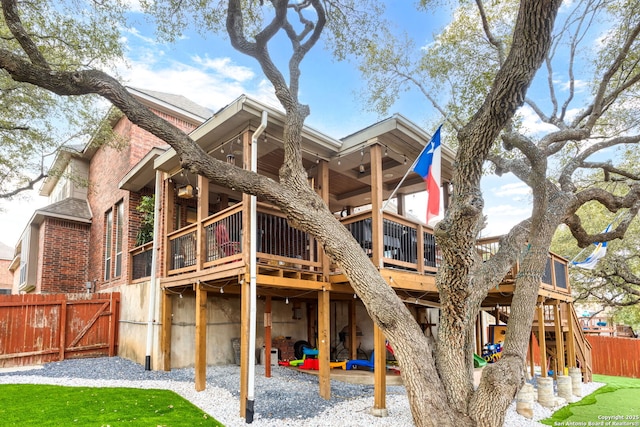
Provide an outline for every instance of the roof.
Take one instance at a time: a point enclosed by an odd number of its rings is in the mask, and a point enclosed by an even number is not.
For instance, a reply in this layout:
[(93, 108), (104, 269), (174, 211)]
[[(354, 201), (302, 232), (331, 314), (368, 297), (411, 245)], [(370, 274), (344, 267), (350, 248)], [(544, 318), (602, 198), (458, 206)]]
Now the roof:
[(162, 102), (183, 110), (202, 119), (204, 121), (213, 115), (213, 112), (207, 108), (198, 104), (181, 95), (167, 93), (131, 87), (129, 88)]
[(34, 214), (34, 221), (39, 217), (56, 217), (64, 219), (74, 220), (84, 222), (90, 222), (92, 216), (90, 208), (87, 201), (85, 200), (74, 198), (68, 198), (52, 204), (39, 209)]

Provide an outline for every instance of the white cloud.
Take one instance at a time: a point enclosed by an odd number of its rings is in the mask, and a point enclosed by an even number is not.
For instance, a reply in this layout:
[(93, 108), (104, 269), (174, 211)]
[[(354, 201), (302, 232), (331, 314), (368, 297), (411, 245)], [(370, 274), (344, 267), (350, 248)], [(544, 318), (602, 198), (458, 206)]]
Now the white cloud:
[[(574, 85), (574, 92), (579, 93), (583, 92), (587, 89), (588, 89), (590, 83), (588, 81), (579, 79), (574, 79), (573, 83)], [(570, 81), (566, 81), (561, 84), (561, 89), (565, 91), (569, 91), (570, 87)]]
[(210, 58), (206, 56), (203, 58), (197, 55), (192, 57), (193, 61), (201, 66), (205, 69), (212, 70), (226, 78), (240, 82), (250, 80), (256, 75), (250, 68), (242, 66), (234, 65), (229, 57), (219, 58)]
[(556, 126), (546, 123), (542, 122), (540, 118), (533, 109), (526, 105), (518, 110), (518, 115), (522, 121), (523, 130), (524, 134), (531, 136), (537, 135), (541, 135), (558, 130)]
[(514, 226), (529, 216), (531, 212), (529, 208), (507, 204), (500, 204), (502, 205), (493, 206), (484, 210), (484, 213), (487, 217), (487, 226), (482, 232), (482, 236), (497, 236), (505, 234), (511, 230)]
[(499, 197), (517, 196), (522, 195), (527, 195), (531, 194), (531, 189), (525, 184), (521, 182), (517, 182), (515, 183), (511, 183), (505, 184), (497, 188), (492, 188), (491, 190), (493, 194)]
[(156, 45), (157, 41), (154, 38), (142, 35), (138, 29), (134, 27), (123, 27), (119, 29), (123, 35), (124, 41), (129, 41), (125, 34), (129, 34), (142, 41), (151, 45)]
[(132, 12), (142, 12), (142, 8), (140, 2), (140, 0), (121, 0), (123, 4), (126, 9)]

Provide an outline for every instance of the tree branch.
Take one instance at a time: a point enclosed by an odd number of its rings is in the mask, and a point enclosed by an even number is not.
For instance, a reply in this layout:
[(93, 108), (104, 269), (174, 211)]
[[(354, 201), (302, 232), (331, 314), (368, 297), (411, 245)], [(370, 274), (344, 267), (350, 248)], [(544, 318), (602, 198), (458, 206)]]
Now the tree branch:
[(37, 46), (29, 36), (27, 32), (23, 26), (18, 12), (17, 5), (15, 0), (1, 0), (2, 7), (5, 20), (7, 26), (31, 61), (35, 65), (45, 68), (50, 68), (46, 60), (40, 52)]
[(486, 36), (491, 45), (495, 47), (498, 53), (499, 65), (503, 64), (505, 60), (505, 51), (503, 42), (496, 38), (493, 34), (491, 30), (483, 4), (481, 0), (476, 0), (476, 4), (481, 18), (482, 24), (483, 29)]
[(582, 225), (580, 217), (575, 213), (565, 219), (564, 223), (568, 226), (579, 247), (584, 248), (595, 242), (601, 242), (610, 241), (616, 239), (622, 239), (628, 228), (640, 209), (640, 185), (635, 185), (628, 194), (622, 197), (614, 195), (602, 189), (593, 189), (585, 190), (576, 195), (577, 201), (574, 206), (581, 206), (588, 201), (598, 201), (612, 212), (616, 212), (621, 209), (628, 208), (629, 210), (623, 216), (621, 220), (614, 229), (606, 233), (588, 234)]
[(587, 120), (583, 127), (590, 130), (594, 127), (597, 121), (610, 103), (623, 91), (640, 81), (640, 74), (636, 74), (634, 78), (617, 87), (611, 94), (607, 95), (607, 91), (612, 79), (621, 68), (640, 32), (640, 21), (632, 29), (609, 68), (605, 72), (600, 80), (596, 94), (592, 103), (583, 113), (578, 115), (573, 122), (575, 127), (586, 118)]
[(36, 178), (31, 179), (25, 184), (16, 188), (11, 191), (4, 193), (0, 193), (0, 199), (9, 199), (14, 196), (20, 193), (25, 191), (32, 190), (37, 183), (48, 177), (48, 174), (44, 173), (40, 173)]

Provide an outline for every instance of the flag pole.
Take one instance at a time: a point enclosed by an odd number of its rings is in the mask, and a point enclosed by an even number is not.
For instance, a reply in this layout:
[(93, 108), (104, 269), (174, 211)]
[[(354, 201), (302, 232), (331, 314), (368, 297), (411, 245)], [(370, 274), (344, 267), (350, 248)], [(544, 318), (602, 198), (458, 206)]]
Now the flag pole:
[(425, 150), (429, 147), (434, 136), (442, 126), (441, 124), (431, 137), (430, 141), (423, 148), (417, 157), (416, 157), (411, 165), (405, 173), (403, 177), (392, 192), (383, 205), (380, 211), (383, 212), (404, 181), (410, 172), (411, 172)]
[[(380, 210), (382, 213), (384, 210), (390, 202), (390, 201), (396, 193), (408, 175), (411, 171), (416, 162), (414, 159), (414, 163), (412, 165), (406, 172), (401, 180), (387, 199)], [(415, 159), (418, 160), (419, 156)]]

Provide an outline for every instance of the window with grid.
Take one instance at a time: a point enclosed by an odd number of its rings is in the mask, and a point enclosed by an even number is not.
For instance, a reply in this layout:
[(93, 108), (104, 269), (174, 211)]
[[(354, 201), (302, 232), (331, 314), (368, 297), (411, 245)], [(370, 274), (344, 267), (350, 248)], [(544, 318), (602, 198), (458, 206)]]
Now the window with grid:
[(124, 205), (121, 200), (116, 206), (116, 210), (115, 227), (116, 231), (115, 250), (115, 262), (114, 273), (113, 278), (121, 276), (122, 272), (123, 246), (123, 234), (124, 212)]
[(111, 276), (112, 249), (113, 218), (113, 210), (111, 209), (106, 212), (105, 217), (105, 249), (104, 278), (105, 280), (109, 280)]

